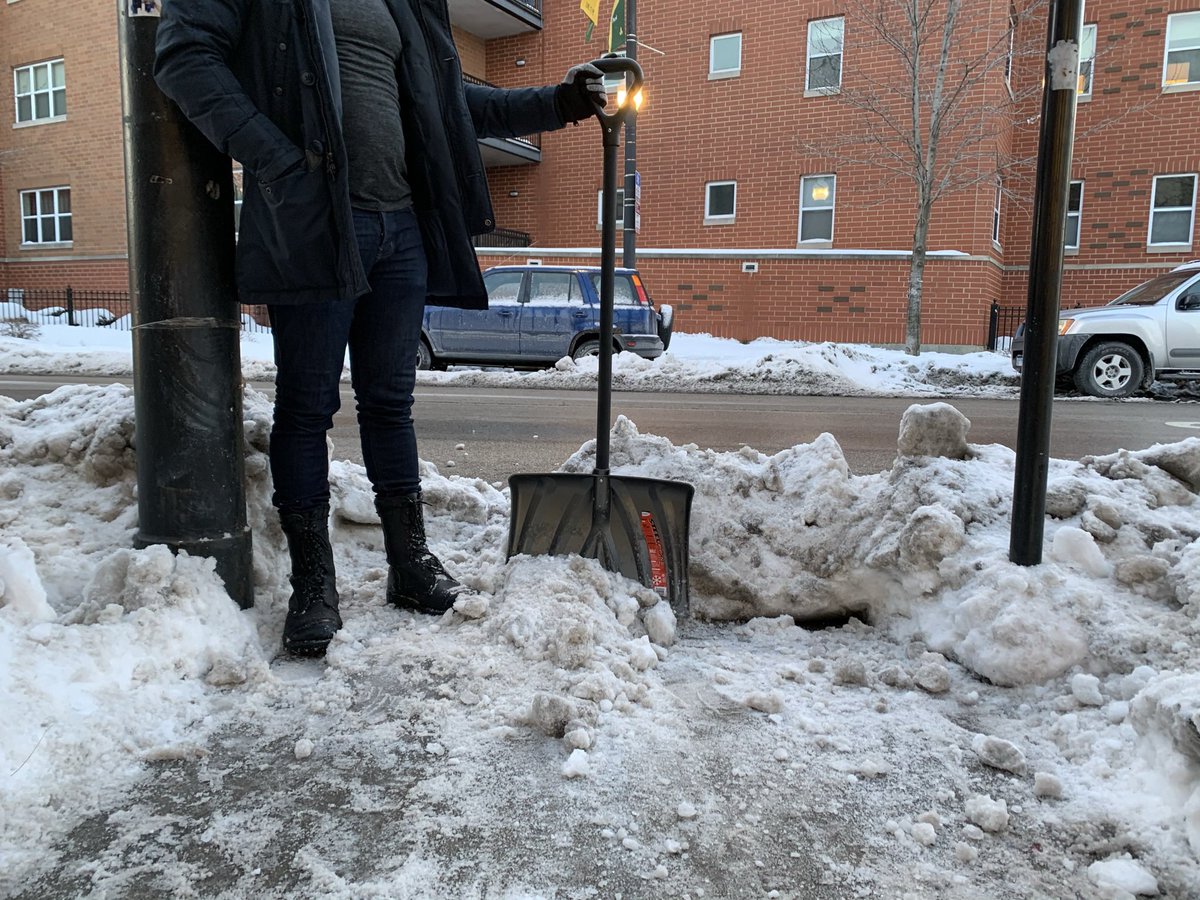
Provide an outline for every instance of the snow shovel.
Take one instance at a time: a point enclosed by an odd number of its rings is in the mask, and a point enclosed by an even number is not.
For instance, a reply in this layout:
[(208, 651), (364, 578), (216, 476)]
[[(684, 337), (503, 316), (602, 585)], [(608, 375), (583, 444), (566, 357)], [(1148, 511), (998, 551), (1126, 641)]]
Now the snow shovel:
[[(595, 471), (590, 475), (555, 473), (510, 476), (511, 510), (508, 554), (555, 555), (576, 554), (597, 559), (605, 568), (640, 582), (667, 600), (678, 615), (686, 615), (688, 604), (688, 535), (693, 486), (685, 482), (609, 475), (616, 227), (616, 176), (620, 130), (633, 103), (631, 99), (611, 114), (598, 110), (604, 145), (601, 280), (600, 340)], [(606, 74), (631, 73), (633, 78), (626, 96), (633, 99), (643, 82), (643, 71), (635, 61), (618, 57), (604, 57), (592, 63)]]

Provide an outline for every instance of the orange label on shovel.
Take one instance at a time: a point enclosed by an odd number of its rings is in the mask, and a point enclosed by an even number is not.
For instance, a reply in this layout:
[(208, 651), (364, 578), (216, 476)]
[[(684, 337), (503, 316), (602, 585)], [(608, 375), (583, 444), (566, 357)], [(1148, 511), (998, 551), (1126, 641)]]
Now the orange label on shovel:
[(642, 512), (640, 516), (643, 535), (646, 542), (650, 568), (650, 587), (662, 597), (667, 598), (669, 593), (668, 577), (666, 564), (661, 541), (657, 526), (652, 515), (647, 512)]

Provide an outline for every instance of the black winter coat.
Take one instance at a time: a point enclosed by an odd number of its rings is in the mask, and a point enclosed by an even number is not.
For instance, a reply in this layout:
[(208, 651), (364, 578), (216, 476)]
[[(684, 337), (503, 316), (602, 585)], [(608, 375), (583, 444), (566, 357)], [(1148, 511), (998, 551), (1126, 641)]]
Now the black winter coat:
[[(357, 297), (369, 290), (354, 237), (341, 118), (341, 95), (329, 0), (176, 0), (165, 4), (157, 38), (155, 76), (158, 85), (220, 150), (243, 164), (244, 196), (237, 256), (237, 282), (243, 303), (291, 304)], [(445, 0), (388, 0), (404, 44), (398, 77), (406, 139), (406, 164), (429, 263), (427, 303), (485, 309), (487, 300), (471, 237), (495, 228), (477, 137), (514, 137), (564, 127), (554, 103), (554, 87), (505, 90), (464, 84)]]

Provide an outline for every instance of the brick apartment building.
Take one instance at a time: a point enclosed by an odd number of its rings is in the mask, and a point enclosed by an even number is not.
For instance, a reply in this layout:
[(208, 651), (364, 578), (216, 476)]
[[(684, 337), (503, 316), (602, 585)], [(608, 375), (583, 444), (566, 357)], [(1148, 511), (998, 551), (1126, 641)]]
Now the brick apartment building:
[[(657, 300), (675, 304), (681, 329), (734, 337), (902, 343), (915, 200), (911, 184), (888, 176), (880, 161), (836, 148), (840, 136), (865, 130), (861, 99), (872, 86), (904, 86), (903, 71), (861, 20), (864, 0), (705, 0), (641, 0), (638, 7), (639, 58), (646, 72), (648, 101), (639, 117), (637, 151), (642, 187), (638, 262)], [(1193, 247), (1200, 139), (1200, 0), (1099, 0), (1087, 8), (1063, 305), (1096, 302), (1198, 254)], [(12, 124), (0, 138), (0, 289), (127, 289), (116, 0), (9, 0), (0, 7), (0, 54), (14, 75), (0, 112)], [(962, 165), (971, 181), (949, 192), (934, 207), (924, 288), (923, 345), (983, 345), (992, 302), (1021, 307), (1025, 299), (1045, 7), (1022, 16), (1005, 0), (964, 0), (963, 25), (955, 37), (978, 58), (1005, 47), (969, 93), (966, 119), (988, 120), (978, 155)], [(480, 248), (481, 262), (597, 262), (601, 145), (597, 127), (585, 125), (525, 139), (482, 142), (501, 233), (485, 242), (524, 245)], [(588, 44), (578, 0), (449, 0), (465, 77), (505, 86), (555, 83), (570, 65), (603, 52), (609, 0), (601, 4), (602, 25)], [(996, 160), (1016, 161), (996, 180)]]

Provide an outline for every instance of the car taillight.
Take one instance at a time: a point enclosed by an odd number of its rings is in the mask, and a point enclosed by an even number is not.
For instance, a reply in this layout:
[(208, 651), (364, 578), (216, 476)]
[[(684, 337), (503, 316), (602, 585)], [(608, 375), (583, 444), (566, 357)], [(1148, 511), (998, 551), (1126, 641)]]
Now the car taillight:
[(646, 292), (639, 276), (635, 274), (631, 276), (636, 292), (638, 303), (644, 306), (652, 306), (651, 300)]

